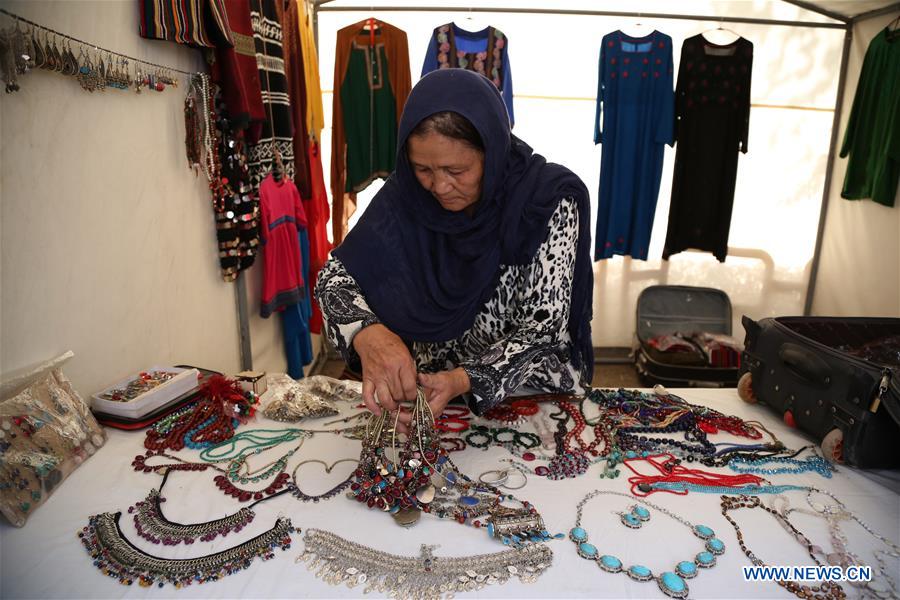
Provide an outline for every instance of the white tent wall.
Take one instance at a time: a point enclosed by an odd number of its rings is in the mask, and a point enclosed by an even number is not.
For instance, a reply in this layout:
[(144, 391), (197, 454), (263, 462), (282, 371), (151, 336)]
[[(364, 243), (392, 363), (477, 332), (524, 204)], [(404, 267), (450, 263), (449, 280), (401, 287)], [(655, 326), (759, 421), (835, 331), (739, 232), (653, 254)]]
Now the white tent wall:
[[(221, 280), (210, 192), (204, 175), (196, 176), (187, 168), (184, 143), (184, 78), (177, 89), (136, 94), (132, 91), (84, 92), (74, 78), (39, 70), (20, 77), (21, 91), (0, 95), (1, 160), (0, 179), (0, 369), (4, 374), (72, 349), (76, 356), (65, 369), (79, 391), (88, 395), (126, 375), (154, 365), (186, 363), (232, 373), (240, 370), (241, 362), (235, 284)], [(203, 69), (200, 53), (180, 45), (138, 38), (138, 2), (60, 1), (3, 2), (3, 8), (57, 30), (128, 55), (189, 71)], [(286, 370), (279, 318), (259, 319), (260, 261), (247, 274), (253, 367), (271, 371)], [(1, 16), (4, 28), (12, 21)]]
[[(814, 315), (851, 316), (900, 316), (900, 202), (900, 190), (893, 207), (887, 207), (868, 200), (848, 201), (840, 197), (848, 159), (839, 158), (836, 153), (834, 160), (833, 178), (830, 186), (829, 201), (812, 310)], [(862, 21), (854, 25), (840, 127), (839, 146), (843, 139), (866, 50), (873, 37), (900, 13), (896, 13)]]
[[(664, 262), (660, 259), (666, 232), (674, 150), (667, 148), (648, 261), (620, 257), (595, 263), (593, 340), (596, 347), (630, 346), (635, 328), (634, 308), (640, 291), (652, 284), (680, 284), (710, 286), (726, 290), (734, 304), (734, 333), (741, 338), (740, 316), (746, 314), (753, 318), (803, 313), (823, 191), (844, 31), (835, 29), (737, 23), (723, 25), (754, 42), (749, 154), (740, 156), (727, 262), (719, 264), (712, 255), (686, 251)], [(602, 35), (612, 30), (633, 28), (639, 18), (621, 17), (468, 12), (465, 8), (434, 12), (370, 11), (371, 4), (341, 0), (322, 6), (318, 16), (320, 59), (323, 88), (331, 92), (336, 30), (372, 15), (407, 31), (413, 82), (418, 80), (430, 32), (438, 25), (453, 21), (466, 30), (478, 30), (490, 23), (508, 36), (515, 97), (516, 134), (549, 159), (567, 165), (583, 179), (592, 195), (592, 221), (596, 214), (601, 147), (592, 144), (598, 57)], [(828, 22), (827, 18), (782, 2), (699, 2), (673, 3), (554, 3), (553, 9), (642, 11)], [(718, 26), (716, 22), (644, 18), (639, 21), (673, 37), (676, 74), (683, 39)], [(351, 220), (352, 226), (380, 185), (376, 183), (360, 195), (359, 209)], [(389, 5), (438, 6), (434, 1), (390, 2)], [(516, 7), (547, 8), (547, 2), (520, 2)], [(331, 94), (325, 93), (326, 119), (330, 126)], [(325, 165), (329, 165), (330, 138), (323, 141)], [(357, 12), (332, 11), (353, 4), (362, 7)]]

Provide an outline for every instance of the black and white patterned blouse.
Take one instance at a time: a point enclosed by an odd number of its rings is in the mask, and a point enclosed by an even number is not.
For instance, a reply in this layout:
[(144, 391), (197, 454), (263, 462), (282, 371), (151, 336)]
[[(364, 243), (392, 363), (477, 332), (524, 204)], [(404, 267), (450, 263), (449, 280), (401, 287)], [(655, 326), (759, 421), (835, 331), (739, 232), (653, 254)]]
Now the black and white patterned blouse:
[[(440, 343), (408, 342), (419, 372), (436, 372), (462, 366), (470, 378), (471, 390), (466, 399), (473, 410), (479, 414), (493, 407), (523, 386), (541, 392), (582, 394), (589, 382), (571, 363), (572, 349), (570, 336), (567, 330), (578, 234), (578, 213), (575, 201), (567, 198), (562, 200), (549, 221), (547, 236), (529, 266), (500, 266), (501, 274), (496, 290), (477, 316), (472, 327), (457, 339)], [(360, 288), (338, 259), (333, 256), (320, 271), (315, 291), (325, 322), (325, 333), (351, 368), (360, 369), (360, 360), (351, 343), (354, 336), (364, 327), (380, 321), (370, 309)]]

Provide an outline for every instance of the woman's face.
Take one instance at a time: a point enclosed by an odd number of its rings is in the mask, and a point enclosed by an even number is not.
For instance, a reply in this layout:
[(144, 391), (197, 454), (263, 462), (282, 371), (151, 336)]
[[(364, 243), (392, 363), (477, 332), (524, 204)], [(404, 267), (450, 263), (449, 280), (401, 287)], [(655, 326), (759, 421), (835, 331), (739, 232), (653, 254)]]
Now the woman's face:
[(475, 204), (480, 198), (483, 173), (484, 156), (482, 152), (461, 141), (432, 131), (422, 135), (413, 135), (408, 138), (407, 147), (408, 159), (419, 183), (432, 194), (444, 209), (455, 212), (464, 211), (471, 215)]

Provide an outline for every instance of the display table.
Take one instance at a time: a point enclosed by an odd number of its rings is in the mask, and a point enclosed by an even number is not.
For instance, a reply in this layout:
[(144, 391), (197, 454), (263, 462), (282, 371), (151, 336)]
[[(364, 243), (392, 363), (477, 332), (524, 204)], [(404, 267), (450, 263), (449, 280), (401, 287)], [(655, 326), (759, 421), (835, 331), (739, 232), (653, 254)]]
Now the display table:
[[(76, 535), (94, 513), (122, 511), (121, 526), (126, 537), (143, 551), (172, 558), (185, 558), (223, 550), (271, 528), (279, 516), (290, 517), (295, 527), (323, 529), (376, 549), (416, 557), (421, 544), (436, 544), (435, 556), (455, 556), (496, 552), (506, 548), (481, 530), (425, 515), (410, 530), (399, 527), (385, 514), (345, 498), (343, 494), (321, 502), (302, 502), (288, 493), (255, 506), (256, 519), (243, 531), (192, 545), (156, 546), (137, 536), (127, 509), (161, 483), (160, 475), (135, 472), (130, 462), (143, 451), (144, 432), (126, 432), (109, 429), (106, 445), (72, 474), (21, 529), (0, 524), (0, 595), (4, 598), (199, 598), (360, 597), (363, 589), (331, 586), (316, 578), (297, 558), (303, 551), (302, 534), (294, 534), (292, 547), (286, 551), (276, 550), (274, 560), (255, 560), (250, 568), (218, 581), (177, 589), (169, 585), (161, 589), (122, 585), (97, 570)], [(692, 559), (703, 544), (680, 524), (654, 510), (651, 520), (638, 531), (624, 528), (617, 514), (632, 504), (625, 498), (601, 495), (589, 502), (581, 522), (602, 554), (615, 554), (627, 565), (639, 562), (657, 572), (671, 570), (677, 562)], [(727, 546), (717, 565), (689, 581), (691, 598), (758, 598), (794, 597), (773, 582), (744, 582), (741, 567), (750, 564), (738, 545), (734, 529), (721, 515), (718, 495), (695, 493), (683, 496), (655, 492), (648, 499), (688, 520), (710, 526)], [(534, 584), (526, 585), (513, 578), (507, 584), (488, 586), (476, 593), (478, 597), (559, 597), (665, 598), (654, 582), (634, 582), (623, 574), (610, 574), (578, 556), (573, 543), (566, 539), (548, 542), (554, 553), (553, 566)], [(772, 482), (812, 486), (830, 491), (873, 529), (896, 543), (900, 540), (900, 495), (852, 468), (839, 467), (831, 480), (814, 473), (768, 476)], [(524, 488), (513, 493), (537, 506), (551, 532), (567, 532), (574, 525), (576, 504), (592, 489), (628, 492), (627, 469), (616, 480), (599, 479), (600, 464), (579, 478), (557, 481), (531, 476)], [(237, 512), (244, 504), (222, 494), (213, 483), (214, 472), (172, 472), (163, 492), (165, 517), (173, 521), (185, 523), (207, 521)], [(769, 565), (813, 565), (804, 548), (770, 515), (760, 510), (740, 510), (730, 513), (741, 526), (746, 544)], [(689, 401), (749, 420), (760, 420), (788, 446), (799, 449), (810, 441), (782, 423), (764, 407), (743, 404), (734, 390), (688, 389), (670, 391)], [(334, 434), (316, 434), (289, 460), (288, 473), (302, 460), (318, 458), (330, 463), (338, 459), (359, 457), (360, 443)], [(506, 464), (499, 461), (510, 456), (506, 450), (494, 446), (487, 451), (471, 448), (451, 454), (456, 465), (471, 478)], [(297, 472), (305, 494), (324, 493), (345, 478), (355, 465), (345, 462), (326, 475), (321, 465), (307, 463)], [(827, 553), (831, 548), (825, 519), (795, 513), (791, 521)], [(850, 549), (870, 561), (872, 549), (887, 549), (853, 522), (844, 525)], [(240, 430), (252, 428), (280, 429), (289, 426), (259, 416)], [(807, 508), (804, 492), (786, 492), (792, 506)], [(711, 442), (744, 441), (728, 435), (713, 435)], [(198, 452), (184, 450), (177, 454), (194, 460)], [(860, 592), (845, 584), (849, 597), (858, 597)], [(346, 403), (342, 410), (357, 412)]]

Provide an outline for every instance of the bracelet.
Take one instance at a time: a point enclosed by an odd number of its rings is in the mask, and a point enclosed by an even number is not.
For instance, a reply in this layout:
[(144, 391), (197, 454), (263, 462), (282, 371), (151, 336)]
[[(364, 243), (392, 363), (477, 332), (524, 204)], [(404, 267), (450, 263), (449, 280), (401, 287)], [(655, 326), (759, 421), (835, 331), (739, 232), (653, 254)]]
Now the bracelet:
[(525, 416), (531, 416), (537, 414), (540, 410), (540, 409), (536, 401), (530, 400), (516, 400), (511, 402), (510, 406), (517, 414)]
[(527, 485), (528, 481), (527, 474), (522, 470), (513, 466), (510, 470), (506, 471), (507, 480), (508, 482), (508, 475), (511, 473), (517, 473), (523, 476), (523, 481), (521, 485), (517, 486), (511, 486), (504, 482), (503, 487), (509, 490), (518, 490), (523, 488)]
[[(504, 484), (508, 479), (508, 470), (497, 469), (499, 470), (491, 470), (483, 472), (479, 477), (479, 482), (489, 485), (496, 486)], [(491, 474), (497, 474), (499, 478), (490, 480), (485, 480), (485, 477)]]
[[(471, 447), (483, 449), (488, 447), (488, 446), (493, 440), (491, 436), (490, 431), (487, 427), (475, 425), (472, 429), (464, 438), (465, 443)], [(478, 441), (473, 441), (475, 437), (483, 438), (484, 442)]]
[(485, 412), (483, 416), (486, 419), (509, 423), (516, 423), (522, 416), (510, 407), (511, 406), (501, 404)]
[[(516, 430), (509, 428), (497, 428), (495, 429), (491, 429), (491, 433), (493, 441), (497, 444), (517, 443), (516, 441), (516, 437), (518, 433)], [(499, 435), (503, 434), (510, 434), (513, 436), (509, 439), (500, 439)]]
[(455, 452), (465, 450), (466, 446), (466, 442), (462, 438), (454, 437), (444, 437), (440, 438), (440, 447), (447, 452)]
[(461, 418), (453, 417), (443, 417), (435, 421), (434, 428), (437, 430), (444, 432), (460, 433), (469, 429), (470, 425), (469, 421)]
[(534, 433), (515, 431), (513, 440), (515, 444), (526, 450), (532, 449), (541, 444), (541, 438)]
[(444, 409), (442, 414), (448, 417), (463, 418), (469, 416), (471, 413), (469, 409), (465, 406), (456, 404), (448, 404)]

